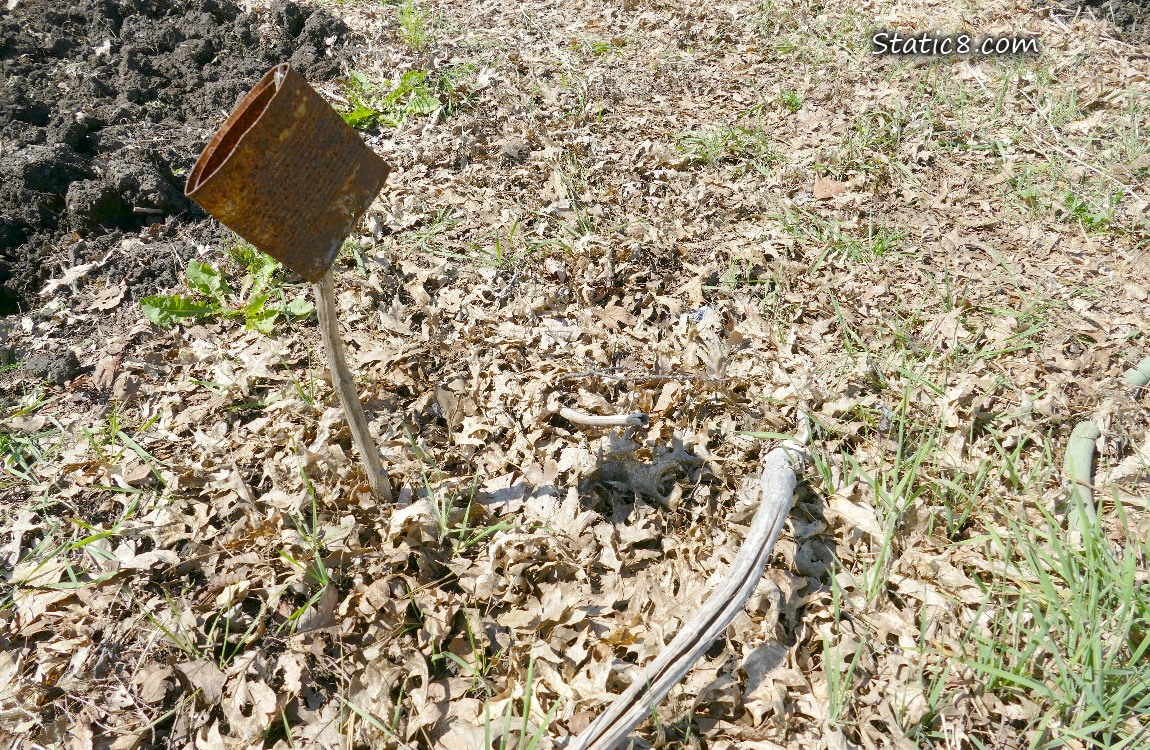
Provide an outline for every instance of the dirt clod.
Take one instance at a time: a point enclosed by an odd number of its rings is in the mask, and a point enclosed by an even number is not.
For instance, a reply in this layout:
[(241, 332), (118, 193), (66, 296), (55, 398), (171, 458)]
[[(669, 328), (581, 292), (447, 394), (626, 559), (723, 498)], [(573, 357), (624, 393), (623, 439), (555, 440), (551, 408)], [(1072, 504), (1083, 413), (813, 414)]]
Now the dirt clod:
[(1091, 11), (1098, 17), (1109, 21), (1122, 30), (1133, 42), (1150, 42), (1150, 5), (1143, 0), (1079, 0), (1076, 5), (1085, 10)]
[[(26, 0), (0, 17), (0, 67), (6, 82), (0, 101), (0, 290), (0, 315), (26, 307), (29, 295), (62, 265), (77, 261), (63, 251), (79, 238), (110, 238), (92, 246), (103, 250), (122, 235), (175, 217), (181, 223), (205, 220), (203, 212), (182, 196), (183, 176), (223, 117), (268, 67), (288, 60), (309, 81), (329, 79), (338, 75), (346, 52), (347, 26), (326, 12), (283, 1), (262, 12), (245, 12), (227, 0), (78, 0), (64, 4), (43, 0)], [(179, 265), (179, 254), (166, 253), (158, 261)], [(132, 298), (152, 291), (131, 289)]]
[(24, 364), (24, 368), (27, 374), (34, 378), (51, 381), (56, 384), (63, 384), (76, 376), (80, 369), (80, 363), (75, 353), (71, 349), (60, 352), (42, 352), (31, 356)]

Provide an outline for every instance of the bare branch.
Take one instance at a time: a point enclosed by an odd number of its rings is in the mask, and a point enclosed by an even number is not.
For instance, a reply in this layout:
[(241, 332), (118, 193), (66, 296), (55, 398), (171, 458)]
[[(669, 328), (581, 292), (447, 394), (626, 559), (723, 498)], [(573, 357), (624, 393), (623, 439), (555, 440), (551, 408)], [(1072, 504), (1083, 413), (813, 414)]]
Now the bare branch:
[(798, 439), (786, 442), (769, 452), (762, 460), (760, 473), (761, 503), (734, 563), (714, 593), (664, 650), (624, 692), (581, 734), (573, 739), (567, 750), (614, 750), (635, 726), (651, 715), (655, 706), (690, 669), (735, 618), (757, 586), (789, 513), (798, 473), (810, 458), (804, 444), (809, 435), (806, 414), (802, 413)]

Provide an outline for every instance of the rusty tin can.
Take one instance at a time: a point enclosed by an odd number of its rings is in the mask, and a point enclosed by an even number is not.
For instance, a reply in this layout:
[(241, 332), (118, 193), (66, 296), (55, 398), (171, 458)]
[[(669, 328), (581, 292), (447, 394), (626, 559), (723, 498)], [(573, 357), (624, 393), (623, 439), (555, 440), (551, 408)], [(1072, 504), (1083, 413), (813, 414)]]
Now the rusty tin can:
[(284, 63), (270, 70), (240, 102), (203, 151), (188, 177), (185, 194), (246, 240), (313, 283), (333, 264), (343, 242), (381, 189), (390, 171), (388, 166), (307, 82)]

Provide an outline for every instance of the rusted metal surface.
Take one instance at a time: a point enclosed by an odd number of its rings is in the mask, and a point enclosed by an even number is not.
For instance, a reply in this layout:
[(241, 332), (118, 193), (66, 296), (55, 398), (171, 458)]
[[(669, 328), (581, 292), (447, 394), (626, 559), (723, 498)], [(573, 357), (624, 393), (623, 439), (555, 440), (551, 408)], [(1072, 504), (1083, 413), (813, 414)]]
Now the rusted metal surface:
[(339, 116), (325, 100), (285, 63), (270, 70), (237, 106), (206, 147), (190, 173), (184, 192), (229, 228), (313, 283), (331, 266), (343, 242), (383, 186), (390, 169)]

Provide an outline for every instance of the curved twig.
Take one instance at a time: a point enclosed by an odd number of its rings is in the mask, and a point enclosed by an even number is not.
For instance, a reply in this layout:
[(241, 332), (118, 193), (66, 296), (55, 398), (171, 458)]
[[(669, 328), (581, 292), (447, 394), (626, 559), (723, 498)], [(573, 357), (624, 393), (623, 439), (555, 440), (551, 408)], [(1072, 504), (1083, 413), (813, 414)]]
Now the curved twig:
[(649, 422), (648, 414), (642, 413), (619, 415), (592, 415), (576, 411), (563, 406), (558, 412), (560, 416), (572, 423), (588, 426), (606, 427), (623, 426), (646, 426)]
[[(1097, 509), (1094, 503), (1093, 468), (1097, 440), (1102, 434), (1095, 420), (1084, 420), (1074, 427), (1067, 442), (1063, 465), (1063, 476), (1068, 485), (1068, 527), (1072, 540), (1081, 541), (1082, 529), (1085, 524), (1097, 524)], [(1150, 384), (1150, 357), (1146, 357), (1124, 373), (1121, 379), (1122, 384), (1138, 389)]]
[(757, 586), (789, 513), (797, 480), (797, 472), (810, 458), (804, 442), (810, 437), (807, 417), (803, 414), (798, 438), (782, 444), (771, 451), (762, 459), (760, 477), (762, 501), (735, 561), (718, 587), (695, 616), (683, 626), (675, 638), (611, 705), (568, 745), (567, 750), (612, 750), (623, 741), (631, 730), (651, 714), (655, 706), (686, 673), (734, 619)]

